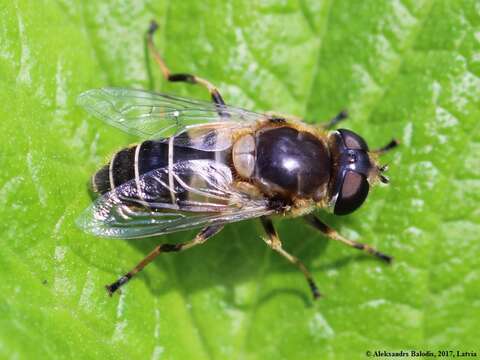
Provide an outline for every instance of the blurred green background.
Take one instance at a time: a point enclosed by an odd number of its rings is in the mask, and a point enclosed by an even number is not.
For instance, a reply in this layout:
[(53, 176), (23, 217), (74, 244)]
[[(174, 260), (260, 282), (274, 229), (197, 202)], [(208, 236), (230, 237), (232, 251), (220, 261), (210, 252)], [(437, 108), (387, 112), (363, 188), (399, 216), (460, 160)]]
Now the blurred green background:
[[(475, 0), (374, 0), (192, 1), (17, 1), (2, 1), (0, 8), (0, 232), (0, 358), (39, 358), (264, 359), (362, 359), (368, 350), (428, 350), (479, 351), (478, 333), (480, 322), (480, 128), (480, 3)], [(268, 249), (260, 239), (261, 227), (254, 221), (228, 226), (224, 232), (204, 245), (184, 253), (163, 255), (117, 296), (109, 298), (102, 287), (139, 261), (159, 241), (181, 241), (191, 238), (193, 231), (150, 240), (114, 241), (87, 236), (75, 227), (74, 220), (90, 201), (86, 185), (91, 174), (119, 148), (138, 140), (104, 124), (74, 105), (77, 95), (87, 89), (106, 86), (136, 87), (207, 99), (204, 89), (181, 84), (166, 84), (154, 64), (148, 63), (143, 35), (151, 18), (161, 23), (155, 39), (173, 71), (195, 73), (218, 85), (227, 103), (260, 111), (274, 110), (299, 115), (311, 122), (321, 122), (348, 108), (351, 118), (342, 125), (361, 133), (374, 148), (397, 136), (403, 146), (383, 159), (390, 164), (391, 185), (376, 187), (361, 210), (340, 219), (319, 212), (320, 216), (346, 236), (372, 244), (397, 259), (390, 268), (338, 243), (332, 243), (298, 220), (276, 221), (286, 248), (308, 264), (326, 298), (313, 304), (302, 274)]]

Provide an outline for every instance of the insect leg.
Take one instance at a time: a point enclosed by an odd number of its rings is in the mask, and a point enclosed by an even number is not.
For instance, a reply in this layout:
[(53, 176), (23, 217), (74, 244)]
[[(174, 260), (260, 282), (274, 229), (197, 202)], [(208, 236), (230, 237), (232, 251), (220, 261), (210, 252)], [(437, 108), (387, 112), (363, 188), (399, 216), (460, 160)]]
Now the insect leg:
[(333, 128), (340, 122), (348, 118), (348, 112), (345, 110), (343, 110), (326, 123), (320, 124), (320, 125), (323, 129), (328, 130)]
[(106, 286), (106, 288), (110, 296), (122, 286), (128, 282), (131, 278), (139, 272), (159, 255), (166, 252), (177, 252), (188, 249), (196, 245), (202, 244), (223, 229), (223, 225), (212, 225), (203, 229), (197, 234), (193, 240), (187, 242), (174, 244), (163, 244), (159, 245), (152, 251), (139, 263), (130, 271), (111, 284)]
[(381, 155), (391, 150), (399, 145), (399, 141), (395, 139), (392, 139), (389, 143), (380, 148), (371, 151), (374, 153)]
[(286, 251), (282, 248), (282, 244), (274, 227), (272, 222), (269, 218), (265, 217), (261, 217), (260, 219), (265, 230), (269, 238), (264, 239), (268, 246), (278, 253), (284, 257), (290, 262), (299, 268), (299, 269), (304, 275), (309, 285), (314, 299), (318, 299), (321, 295), (315, 282), (312, 276), (304, 264), (297, 258)]
[(333, 240), (339, 241), (347, 245), (352, 247), (363, 251), (371, 255), (375, 256), (384, 261), (388, 263), (391, 263), (393, 259), (392, 257), (381, 252), (377, 250), (373, 247), (369, 245), (351, 240), (345, 238), (332, 228), (327, 225), (320, 220), (315, 216), (310, 214), (303, 217), (304, 220), (312, 226), (323, 233), (329, 238)]
[(278, 124), (279, 125), (283, 124), (287, 122), (302, 122), (302, 120), (300, 117), (288, 114), (285, 114), (273, 111), (269, 111), (265, 113), (265, 114), (268, 121), (274, 124)]
[(207, 80), (201, 78), (191, 74), (187, 74), (183, 73), (172, 74), (166, 64), (159, 52), (156, 48), (153, 41), (153, 35), (158, 28), (158, 24), (154, 21), (152, 21), (148, 30), (147, 35), (147, 41), (148, 47), (154, 58), (156, 62), (159, 66), (165, 79), (171, 82), (186, 82), (192, 84), (198, 84), (204, 86), (209, 92), (211, 96), (214, 103), (218, 105), (225, 105), (225, 103), (217, 88)]

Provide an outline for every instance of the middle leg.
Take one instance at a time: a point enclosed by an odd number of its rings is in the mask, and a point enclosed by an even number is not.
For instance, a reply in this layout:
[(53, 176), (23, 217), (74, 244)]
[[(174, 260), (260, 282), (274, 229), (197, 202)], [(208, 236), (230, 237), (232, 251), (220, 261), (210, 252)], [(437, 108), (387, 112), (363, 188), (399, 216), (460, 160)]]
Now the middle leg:
[(298, 267), (299, 269), (304, 275), (308, 283), (312, 293), (314, 299), (318, 299), (321, 295), (315, 282), (312, 276), (304, 264), (297, 258), (286, 251), (282, 248), (282, 244), (274, 227), (272, 222), (270, 218), (265, 217), (261, 217), (260, 219), (265, 230), (269, 238), (264, 240), (270, 248), (277, 252), (285, 258), (291, 263)]

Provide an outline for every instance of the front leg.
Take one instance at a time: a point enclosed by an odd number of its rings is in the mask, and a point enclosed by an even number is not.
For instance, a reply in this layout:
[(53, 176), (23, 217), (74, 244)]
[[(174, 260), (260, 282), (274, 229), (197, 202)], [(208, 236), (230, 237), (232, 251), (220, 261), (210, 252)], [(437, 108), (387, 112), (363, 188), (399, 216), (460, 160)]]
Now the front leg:
[(311, 214), (302, 217), (306, 222), (324, 234), (329, 238), (333, 240), (339, 241), (347, 245), (357, 249), (361, 250), (382, 260), (388, 263), (391, 263), (393, 259), (392, 257), (381, 252), (377, 250), (373, 247), (369, 245), (355, 241), (347, 239), (342, 236), (335, 230), (324, 223), (315, 216)]
[(332, 129), (340, 122), (348, 118), (348, 114), (346, 110), (343, 110), (336, 115), (336, 116), (331, 119), (326, 123), (319, 124), (321, 125), (319, 126), (325, 130), (329, 130)]
[[(294, 122), (292, 123), (298, 122), (302, 123), (303, 119), (296, 116), (283, 114), (275, 112), (267, 112), (266, 115), (269, 122), (276, 124), (281, 124), (287, 122)], [(348, 114), (346, 110), (343, 110), (334, 117), (325, 123), (321, 123), (316, 126), (324, 130), (329, 130), (333, 128), (340, 122), (348, 118)]]

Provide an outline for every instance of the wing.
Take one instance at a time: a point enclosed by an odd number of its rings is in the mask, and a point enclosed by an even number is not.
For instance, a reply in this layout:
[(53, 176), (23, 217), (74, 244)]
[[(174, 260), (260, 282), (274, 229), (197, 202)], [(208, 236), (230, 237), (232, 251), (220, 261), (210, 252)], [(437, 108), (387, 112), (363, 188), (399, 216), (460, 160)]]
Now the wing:
[(228, 166), (211, 160), (191, 160), (175, 163), (169, 171), (168, 167), (156, 169), (141, 176), (136, 180), (125, 183), (99, 198), (82, 214), (76, 223), (85, 231), (95, 235), (116, 238), (138, 238), (158, 235), (215, 224), (228, 223), (271, 214), (275, 211), (268, 208), (268, 201), (264, 198), (254, 198), (233, 188), (233, 176)]
[(85, 108), (89, 113), (122, 130), (141, 137), (164, 137), (179, 133), (190, 127), (208, 123), (223, 123), (227, 122), (232, 126), (243, 126), (254, 123), (265, 116), (261, 114), (225, 105), (217, 105), (210, 102), (206, 102), (174, 96), (139, 90), (118, 88), (104, 88), (90, 90), (83, 93), (77, 98), (77, 103)]

